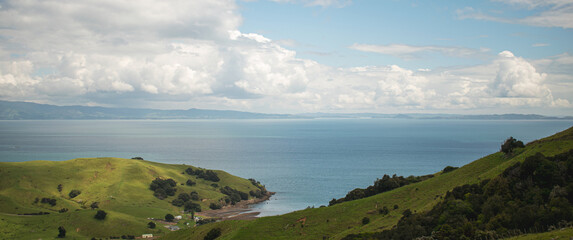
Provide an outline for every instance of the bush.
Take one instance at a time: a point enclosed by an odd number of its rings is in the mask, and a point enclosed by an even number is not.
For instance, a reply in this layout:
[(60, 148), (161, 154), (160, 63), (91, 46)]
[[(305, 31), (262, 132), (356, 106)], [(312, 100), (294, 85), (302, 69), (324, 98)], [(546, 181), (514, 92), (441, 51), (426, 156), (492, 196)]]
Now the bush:
[(213, 240), (221, 236), (221, 229), (219, 228), (214, 228), (209, 231), (204, 238), (204, 240)]
[(442, 171), (442, 173), (447, 173), (452, 171), (458, 169), (458, 167), (446, 166)]
[(78, 190), (73, 189), (75, 190), (71, 190), (69, 194), (70, 199), (71, 198), (74, 198), (82, 193), (80, 192), (82, 191)]
[(365, 225), (369, 223), (370, 221), (371, 220), (367, 217), (364, 217), (362, 220), (362, 224)]
[(383, 215), (387, 215), (389, 213), (389, 209), (385, 206), (383, 208), (379, 209), (379, 213)]
[(98, 210), (95, 216), (93, 217), (96, 219), (100, 220), (104, 220), (106, 218), (107, 214), (106, 212), (102, 210)]
[(62, 184), (59, 184), (57, 188), (58, 192), (62, 192), (63, 188)]
[(174, 220), (174, 216), (171, 214), (166, 214), (165, 216), (165, 220), (168, 222), (172, 222)]
[(150, 221), (147, 225), (148, 225), (148, 228), (153, 229), (157, 226), (156, 225), (155, 223)]
[(58, 227), (58, 229), (59, 233), (57, 237), (60, 238), (65, 238), (66, 234), (66, 231), (64, 227), (62, 226)]
[(186, 185), (191, 186), (197, 185), (195, 184), (197, 183), (193, 181), (189, 179), (189, 180), (186, 181)]
[(90, 206), (90, 207), (92, 210), (98, 208), (99, 208), (99, 203), (97, 202), (93, 202)]
[(223, 206), (219, 203), (210, 203), (209, 207), (214, 210), (221, 209), (222, 207)]

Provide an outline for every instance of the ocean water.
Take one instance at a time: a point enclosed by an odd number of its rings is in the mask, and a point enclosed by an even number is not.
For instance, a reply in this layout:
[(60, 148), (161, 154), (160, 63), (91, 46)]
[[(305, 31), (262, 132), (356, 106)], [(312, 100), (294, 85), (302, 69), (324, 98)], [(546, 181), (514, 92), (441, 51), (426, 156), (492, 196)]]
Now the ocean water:
[(448, 166), (461, 166), (498, 150), (505, 139), (511, 136), (525, 142), (548, 136), (573, 126), (573, 121), (540, 120), (424, 120), (402, 119), (314, 119), (310, 120), (52, 120), (26, 121), (0, 121), (0, 161), (63, 160), (85, 157), (115, 157), (128, 158), (139, 156), (147, 160), (168, 163), (186, 164), (211, 169), (220, 169), (244, 178), (254, 178), (265, 184), (268, 190), (278, 193), (268, 201), (253, 207), (263, 216), (280, 214), (308, 207), (326, 205), (333, 198), (343, 197), (348, 191), (358, 187), (366, 187), (385, 174), (412, 175), (422, 175), (434, 173)]

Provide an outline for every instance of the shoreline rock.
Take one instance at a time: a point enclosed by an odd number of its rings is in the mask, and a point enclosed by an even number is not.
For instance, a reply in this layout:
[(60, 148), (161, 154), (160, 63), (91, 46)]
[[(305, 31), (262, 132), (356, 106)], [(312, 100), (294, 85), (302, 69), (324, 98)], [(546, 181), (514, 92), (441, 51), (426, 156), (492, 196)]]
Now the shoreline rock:
[(249, 220), (256, 219), (260, 212), (251, 212), (250, 205), (257, 204), (269, 200), (276, 192), (267, 192), (263, 197), (246, 200), (242, 200), (234, 205), (228, 205), (216, 210), (211, 210), (203, 211), (196, 214), (210, 218), (220, 218), (222, 221), (227, 220)]

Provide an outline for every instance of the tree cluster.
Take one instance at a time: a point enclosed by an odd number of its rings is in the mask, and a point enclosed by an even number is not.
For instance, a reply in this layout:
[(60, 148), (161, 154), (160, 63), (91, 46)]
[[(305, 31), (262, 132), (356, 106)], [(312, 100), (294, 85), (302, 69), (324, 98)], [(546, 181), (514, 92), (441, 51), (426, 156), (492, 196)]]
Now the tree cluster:
[(221, 187), (220, 192), (228, 196), (230, 200), (230, 203), (234, 205), (236, 203), (242, 200), (248, 200), (248, 194), (232, 188), (228, 186), (226, 186), (222, 188)]
[(511, 154), (515, 148), (523, 148), (524, 146), (523, 142), (513, 138), (514, 137), (509, 137), (501, 146), (501, 152), (505, 153), (506, 154)]
[[(46, 203), (52, 206), (52, 207), (56, 205), (57, 200), (53, 198), (42, 198), (40, 202), (42, 203)], [(35, 203), (39, 202), (38, 201), (38, 198), (36, 198)]]
[(172, 205), (179, 207), (183, 206), (185, 211), (189, 211), (200, 212), (201, 210), (201, 206), (196, 203), (191, 202), (194, 201), (198, 201), (200, 200), (199, 196), (197, 192), (194, 191), (189, 194), (187, 193), (180, 193), (177, 198), (172, 201)]
[(218, 182), (221, 180), (220, 179), (217, 174), (217, 173), (211, 170), (207, 170), (205, 171), (201, 169), (198, 169), (194, 170), (194, 169), (190, 167), (185, 170), (185, 172), (188, 174), (193, 176), (197, 176), (199, 178), (205, 179), (205, 180), (214, 182)]
[(385, 174), (382, 179), (378, 179), (373, 183), (375, 184), (370, 186), (365, 189), (357, 188), (351, 191), (343, 198), (337, 199), (333, 199), (329, 202), (329, 206), (348, 201), (360, 199), (372, 196), (381, 193), (392, 190), (399, 187), (418, 182), (431, 178), (434, 175), (416, 176), (410, 176), (405, 178), (402, 176), (396, 176), (396, 173), (391, 177)]
[(259, 189), (257, 190), (251, 190), (249, 193), (249, 195), (254, 196), (252, 197), (260, 198), (267, 194), (267, 192), (266, 187), (259, 182), (252, 178), (249, 178), (250, 182), (256, 187)]
[(534, 232), (543, 232), (573, 220), (573, 150), (553, 157), (546, 157), (539, 153), (526, 159), (523, 163), (518, 163), (506, 169), (503, 173), (491, 180), (485, 180), (478, 184), (460, 186), (447, 193), (445, 199), (439, 203), (426, 213), (404, 215), (393, 229), (382, 232), (347, 236), (346, 239), (361, 239), (365, 238), (382, 239), (412, 239), (424, 236), (436, 239), (494, 239)]
[(150, 190), (154, 191), (154, 196), (155, 196), (160, 199), (164, 199), (168, 197), (169, 196), (174, 196), (176, 191), (175, 185), (176, 187), (177, 183), (172, 179), (167, 179), (156, 178), (150, 185)]

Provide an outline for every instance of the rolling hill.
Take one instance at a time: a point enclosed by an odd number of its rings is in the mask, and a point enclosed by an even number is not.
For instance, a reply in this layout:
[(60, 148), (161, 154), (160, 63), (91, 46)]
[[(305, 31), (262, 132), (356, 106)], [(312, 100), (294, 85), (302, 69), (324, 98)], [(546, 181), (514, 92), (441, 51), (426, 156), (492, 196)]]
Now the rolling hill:
[[(370, 233), (390, 229), (397, 224), (407, 208), (413, 213), (420, 213), (427, 212), (444, 199), (448, 191), (465, 184), (477, 184), (486, 179), (491, 179), (501, 174), (507, 168), (519, 162), (523, 162), (526, 158), (540, 153), (546, 156), (552, 156), (571, 151), (573, 147), (573, 127), (552, 136), (529, 143), (523, 148), (518, 148), (510, 155), (499, 152), (484, 157), (453, 171), (446, 173), (436, 173), (434, 177), (424, 181), (408, 185), (370, 197), (338, 204), (329, 207), (313, 208), (298, 211), (283, 215), (259, 218), (253, 221), (227, 221), (205, 225), (198, 227), (168, 234), (164, 239), (203, 239), (206, 234), (213, 229), (220, 229), (222, 234), (221, 239), (341, 239), (351, 234)], [(387, 215), (379, 214), (379, 209), (386, 207), (390, 210)], [(367, 217), (370, 223), (364, 224), (362, 220)]]
[[(53, 238), (58, 235), (58, 227), (63, 226), (67, 231), (67, 236), (71, 238), (89, 239), (93, 237), (106, 238), (113, 236), (140, 236), (144, 233), (159, 235), (165, 234), (168, 229), (161, 227), (148, 229), (149, 218), (163, 219), (166, 214), (180, 215), (183, 208), (174, 206), (170, 203), (181, 193), (197, 192), (201, 201), (192, 201), (200, 206), (203, 210), (208, 209), (211, 203), (217, 203), (228, 197), (219, 190), (224, 187), (228, 187), (246, 193), (260, 189), (249, 180), (240, 178), (221, 171), (213, 171), (220, 180), (215, 182), (201, 178), (196, 175), (190, 175), (185, 171), (191, 166), (165, 164), (133, 159), (102, 158), (59, 161), (0, 162), (0, 239), (40, 239)], [(154, 191), (150, 191), (150, 184), (155, 178), (172, 179), (177, 183), (175, 195), (162, 200), (154, 196)], [(108, 215), (103, 221), (93, 218), (98, 210), (104, 210)], [(69, 193), (73, 190), (80, 190), (80, 194), (72, 198)], [(192, 180), (195, 184), (191, 186), (186, 184), (187, 180)], [(92, 209), (93, 202), (97, 202), (98, 208)], [(50, 205), (50, 200), (55, 201), (54, 205)], [(192, 167), (195, 171), (204, 170)], [(50, 213), (43, 215), (38, 213)]]

